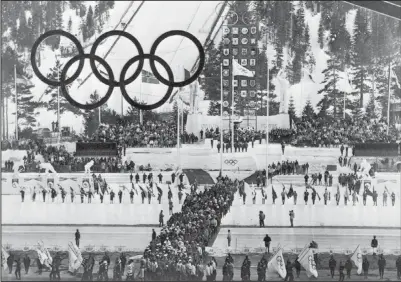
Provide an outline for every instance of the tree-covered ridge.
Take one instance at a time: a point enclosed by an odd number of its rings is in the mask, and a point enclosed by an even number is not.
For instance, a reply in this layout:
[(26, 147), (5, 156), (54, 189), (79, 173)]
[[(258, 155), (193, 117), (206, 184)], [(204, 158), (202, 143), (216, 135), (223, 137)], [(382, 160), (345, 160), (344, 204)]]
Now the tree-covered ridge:
[[(231, 8), (239, 14), (246, 12), (253, 21), (258, 21), (269, 28), (270, 34), (267, 38), (270, 45), (274, 46), (276, 53), (272, 63), (277, 70), (284, 69), (288, 80), (293, 85), (299, 83), (304, 74), (305, 69), (312, 74), (316, 64), (316, 59), (312, 51), (310, 36), (317, 36), (320, 49), (326, 53), (328, 58), (327, 67), (323, 72), (324, 78), (320, 85), (320, 94), (322, 98), (318, 105), (318, 110), (334, 116), (342, 116), (344, 108), (344, 98), (346, 111), (351, 113), (364, 105), (370, 109), (375, 108), (375, 112), (384, 117), (387, 115), (388, 91), (388, 73), (389, 63), (393, 66), (394, 73), (401, 79), (401, 22), (367, 10), (356, 8), (349, 4), (339, 1), (235, 1)], [(220, 77), (218, 65), (220, 61), (218, 55), (218, 48), (211, 48), (209, 52), (211, 59), (207, 61), (204, 75), (213, 77), (213, 91), (206, 91), (211, 100), (220, 100), (219, 91)], [(310, 34), (310, 28), (305, 18), (306, 11), (314, 17), (319, 17), (318, 35)], [(397, 87), (396, 80), (393, 74), (391, 84), (392, 101), (401, 101), (401, 90)], [(351, 93), (345, 93), (338, 86), (339, 82), (344, 79), (349, 80), (352, 89)], [(348, 25), (351, 12), (356, 13), (350, 33)], [(261, 32), (260, 41), (265, 44), (266, 35)], [(367, 93), (370, 100), (365, 102), (364, 97)], [(261, 64), (265, 64), (261, 59), (257, 61)], [(212, 104), (219, 105), (219, 101)]]
[[(2, 17), (2, 69), (2, 105), (5, 105), (5, 100), (15, 95), (14, 86), (14, 65), (17, 69), (17, 77), (25, 77), (29, 79), (33, 76), (27, 70), (30, 63), (30, 54), (31, 48), (34, 42), (40, 35), (49, 30), (60, 29), (73, 33), (83, 44), (91, 38), (96, 32), (100, 32), (109, 17), (109, 12), (114, 6), (114, 1), (89, 1), (89, 5), (87, 1), (1, 1)], [(36, 121), (37, 112), (37, 108), (41, 106), (40, 102), (34, 101), (34, 96), (29, 89), (17, 89), (18, 93), (18, 114), (22, 124), (33, 126)], [(56, 36), (47, 38), (41, 45), (41, 49), (47, 45), (53, 50), (60, 49), (62, 56), (70, 56), (72, 47), (66, 46), (60, 46), (60, 37)], [(50, 110), (55, 110), (56, 106), (55, 100), (57, 89), (53, 87), (48, 87), (45, 92), (44, 95), (50, 95)], [(70, 17), (67, 22), (64, 15), (68, 11), (75, 11), (75, 18)], [(70, 112), (73, 108), (64, 103), (62, 106), (62, 111), (66, 110)], [(56, 69), (52, 69), (48, 75), (51, 77), (57, 76)], [(38, 58), (38, 64), (40, 67), (40, 49), (37, 54)], [(69, 45), (72, 43), (67, 40)]]

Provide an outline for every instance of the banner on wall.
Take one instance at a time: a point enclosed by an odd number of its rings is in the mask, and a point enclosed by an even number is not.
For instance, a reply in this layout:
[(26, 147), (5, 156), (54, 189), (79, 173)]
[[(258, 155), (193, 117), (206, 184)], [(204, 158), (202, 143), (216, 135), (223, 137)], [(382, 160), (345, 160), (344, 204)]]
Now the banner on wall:
[(90, 190), (91, 189), (90, 178), (83, 178), (82, 181), (82, 188), (86, 191)]
[(12, 187), (16, 189), (20, 188), (19, 187), (19, 179), (17, 178), (13, 178), (12, 181)]
[(47, 188), (50, 189), (54, 188), (55, 186), (55, 182), (54, 178), (48, 178), (47, 181)]

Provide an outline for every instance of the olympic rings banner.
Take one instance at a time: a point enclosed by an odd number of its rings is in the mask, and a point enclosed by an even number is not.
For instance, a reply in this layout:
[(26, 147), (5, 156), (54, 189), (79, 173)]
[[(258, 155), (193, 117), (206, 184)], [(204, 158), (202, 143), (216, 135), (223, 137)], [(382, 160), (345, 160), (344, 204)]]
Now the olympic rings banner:
[[(188, 32), (180, 30), (174, 30), (164, 33), (157, 38), (151, 47), (150, 54), (145, 54), (141, 45), (135, 37), (125, 31), (117, 30), (108, 31), (97, 38), (92, 47), (89, 54), (85, 54), (82, 45), (74, 35), (62, 30), (51, 30), (43, 34), (33, 43), (31, 54), (31, 62), (33, 71), (40, 80), (50, 86), (59, 87), (62, 94), (70, 104), (80, 109), (87, 110), (92, 110), (102, 106), (109, 100), (115, 87), (119, 87), (124, 98), (130, 105), (138, 109), (145, 110), (153, 110), (163, 105), (170, 97), (174, 87), (183, 87), (192, 83), (198, 78), (204, 68), (205, 60), (205, 53), (202, 45), (196, 37)], [(169, 65), (161, 58), (155, 54), (158, 46), (166, 38), (177, 35), (185, 37), (193, 42), (196, 46), (199, 52), (199, 63), (198, 68), (192, 76), (181, 82), (175, 82), (173, 73)], [(59, 81), (50, 80), (40, 72), (36, 62), (36, 55), (39, 45), (48, 37), (57, 35), (64, 36), (73, 42), (77, 49), (79, 54), (70, 59), (63, 68), (61, 72)], [(114, 80), (114, 74), (109, 64), (102, 58), (94, 54), (102, 41), (111, 36), (118, 36), (125, 37), (135, 45), (139, 54), (128, 60), (121, 70), (119, 81)], [(155, 77), (163, 84), (168, 86), (168, 90), (161, 100), (153, 104), (141, 104), (132, 99), (129, 95), (126, 89), (127, 85), (133, 82), (141, 73), (145, 59), (148, 59), (152, 71)], [(109, 86), (105, 96), (97, 102), (92, 104), (82, 104), (73, 99), (67, 90), (67, 86), (76, 80), (83, 70), (85, 59), (89, 59), (90, 65), (94, 75), (104, 84)], [(79, 65), (77, 70), (71, 77), (67, 78), (67, 71), (75, 61), (79, 61)], [(155, 65), (155, 60), (164, 67), (169, 79), (165, 79), (158, 71)], [(137, 69), (132, 76), (126, 79), (126, 74), (130, 66), (136, 62), (139, 62)], [(95, 61), (101, 64), (106, 70), (108, 78), (103, 77), (96, 67)]]

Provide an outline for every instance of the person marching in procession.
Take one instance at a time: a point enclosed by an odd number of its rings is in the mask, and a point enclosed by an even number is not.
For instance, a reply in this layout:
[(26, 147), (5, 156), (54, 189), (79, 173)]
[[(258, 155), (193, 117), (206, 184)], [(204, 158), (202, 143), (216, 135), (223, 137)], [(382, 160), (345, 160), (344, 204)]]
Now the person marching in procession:
[(293, 210), (292, 209), (289, 213), (290, 221), (291, 226), (289, 227), (293, 227), (293, 221), (295, 217), (295, 214)]
[(285, 204), (285, 200), (286, 194), (284, 185), (283, 184), (283, 189), (281, 193), (282, 201), (283, 206)]
[(327, 188), (326, 186), (325, 191), (323, 195), (324, 201), (324, 205), (327, 205), (328, 197), (329, 197), (329, 193), (327, 189)]
[(227, 243), (229, 248), (231, 245), (231, 239), (232, 239), (230, 230), (228, 230), (227, 239)]
[(50, 188), (51, 190), (51, 197), (53, 203), (55, 198), (56, 198), (57, 194), (56, 190), (52, 187)]
[(170, 199), (169, 204), (169, 214), (172, 215), (173, 215), (173, 203)]
[(25, 193), (24, 189), (26, 188), (22, 187), (21, 188), (20, 192), (21, 196), (21, 198), (22, 204), (24, 201)]
[(335, 260), (333, 255), (330, 255), (329, 264), (329, 266), (331, 278), (334, 278), (334, 273), (336, 266), (336, 260)]
[(122, 192), (121, 188), (118, 193), (119, 201), (120, 205), (122, 202), (123, 190)]
[(36, 186), (34, 186), (33, 189), (32, 197), (32, 201), (35, 202), (36, 198), (37, 190), (36, 191)]
[(140, 177), (138, 173), (136, 173), (135, 178), (136, 183), (139, 183)]
[(342, 261), (340, 261), (339, 270), (339, 281), (344, 281), (345, 276), (344, 275), (344, 267)]
[(80, 193), (81, 203), (84, 203), (84, 196), (86, 196), (86, 193), (82, 187), (80, 185)]
[(25, 270), (25, 274), (28, 274), (29, 269), (31, 261), (31, 260), (27, 254), (26, 254), (23, 260)]
[(71, 186), (70, 188), (71, 202), (72, 204), (74, 202), (74, 198), (75, 194), (74, 190)]
[(42, 188), (43, 202), (45, 202), (46, 196), (47, 191), (46, 190), (45, 188)]
[(159, 204), (161, 204), (161, 201), (163, 193), (162, 189), (156, 184), (156, 185), (158, 192), (158, 198), (157, 199)]
[(309, 192), (307, 190), (307, 188), (306, 187), (304, 194), (304, 198), (305, 204), (306, 206), (308, 202)]
[(252, 192), (252, 199), (254, 205), (256, 202), (256, 190), (255, 188)]
[(163, 176), (160, 172), (158, 176), (159, 182), (160, 183), (162, 183)]
[(110, 194), (110, 203), (113, 204), (114, 202), (115, 192), (112, 190), (111, 189), (109, 196)]
[(164, 217), (163, 210), (161, 210), (159, 216), (159, 227), (165, 226), (164, 225)]
[(270, 253), (270, 244), (272, 240), (271, 241), (271, 237), (267, 236), (269, 235), (267, 233), (263, 240), (265, 245), (265, 252)]
[(384, 254), (380, 254), (379, 260), (378, 261), (379, 273), (380, 279), (384, 279), (384, 270), (386, 265), (386, 261), (383, 255)]
[(130, 191), (129, 196), (130, 194), (130, 201), (132, 205), (134, 200), (134, 195), (135, 193), (133, 187)]
[(362, 268), (364, 275), (364, 279), (367, 279), (369, 267), (369, 262), (366, 256), (365, 256), (362, 263)]

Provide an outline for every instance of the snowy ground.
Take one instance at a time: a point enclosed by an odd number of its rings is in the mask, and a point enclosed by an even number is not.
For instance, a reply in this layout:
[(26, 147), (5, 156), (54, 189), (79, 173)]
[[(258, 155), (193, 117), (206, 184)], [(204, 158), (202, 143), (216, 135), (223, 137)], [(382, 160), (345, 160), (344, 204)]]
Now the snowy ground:
[[(222, 228), (217, 238), (212, 247), (214, 249), (219, 249), (225, 252), (235, 253), (235, 250), (243, 250), (248, 248), (250, 252), (265, 252), (263, 239), (267, 233), (272, 239), (270, 251), (279, 245), (283, 247), (285, 252), (292, 252), (299, 248), (303, 248), (305, 244), (313, 240), (319, 243), (319, 252), (325, 252), (333, 251), (334, 253), (343, 252), (349, 248), (355, 248), (359, 243), (361, 247), (371, 253), (370, 242), (374, 234), (378, 238), (379, 247), (388, 250), (400, 249), (401, 243), (401, 231), (398, 229), (381, 229), (377, 228), (371, 229), (345, 228), (347, 229), (329, 228), (280, 228), (269, 227), (265, 228)], [(228, 248), (227, 239), (228, 229), (232, 237), (231, 246)]]

